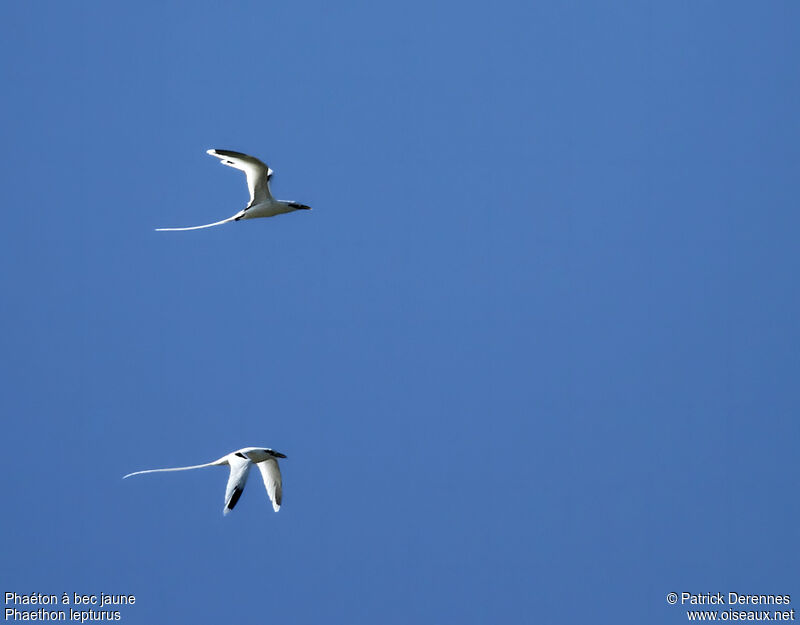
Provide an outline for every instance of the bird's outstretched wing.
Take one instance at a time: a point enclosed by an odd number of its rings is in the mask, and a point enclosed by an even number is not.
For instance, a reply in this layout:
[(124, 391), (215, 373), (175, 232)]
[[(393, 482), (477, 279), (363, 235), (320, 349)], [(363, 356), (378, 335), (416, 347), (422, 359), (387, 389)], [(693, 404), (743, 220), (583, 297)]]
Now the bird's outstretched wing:
[(233, 151), (210, 149), (207, 153), (220, 159), (222, 164), (241, 170), (246, 174), (247, 183), (250, 194), (250, 201), (248, 208), (256, 203), (273, 200), (269, 187), (269, 181), (273, 172), (269, 167), (257, 158), (241, 153)]
[(270, 459), (256, 464), (261, 474), (269, 497), (276, 512), (280, 509), (282, 498), (282, 479), (278, 463), (276, 459)]
[(233, 453), (229, 455), (227, 459), (230, 466), (230, 474), (226, 488), (224, 514), (226, 515), (234, 508), (240, 497), (245, 486), (252, 463), (249, 459)]

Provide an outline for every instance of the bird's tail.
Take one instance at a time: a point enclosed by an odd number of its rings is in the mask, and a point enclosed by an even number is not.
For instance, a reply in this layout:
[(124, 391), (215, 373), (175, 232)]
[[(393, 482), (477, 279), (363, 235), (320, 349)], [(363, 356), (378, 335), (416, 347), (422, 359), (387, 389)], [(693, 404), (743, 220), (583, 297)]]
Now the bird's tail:
[(197, 465), (173, 468), (165, 468), (139, 471), (128, 474), (122, 477), (125, 479), (134, 475), (157, 472), (181, 471), (220, 465), (228, 463), (225, 458), (221, 458), (221, 459), (208, 463)]
[(228, 222), (237, 220), (243, 216), (245, 211), (244, 210), (226, 219), (216, 222), (203, 225), (189, 227), (173, 228), (160, 228), (154, 229), (157, 231), (184, 231), (200, 229), (211, 227), (223, 224)]

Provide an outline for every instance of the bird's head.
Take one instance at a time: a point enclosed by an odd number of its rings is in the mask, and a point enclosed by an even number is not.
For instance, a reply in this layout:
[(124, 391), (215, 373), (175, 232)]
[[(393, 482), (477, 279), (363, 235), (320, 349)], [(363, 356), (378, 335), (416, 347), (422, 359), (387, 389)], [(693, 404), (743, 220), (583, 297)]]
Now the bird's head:
[(311, 207), (306, 205), (301, 204), (294, 202), (290, 202), (288, 203), (291, 208), (295, 210), (311, 210)]
[(286, 458), (287, 456), (279, 452), (266, 448), (268, 449), (264, 449), (264, 453), (265, 452), (269, 455), (276, 458)]

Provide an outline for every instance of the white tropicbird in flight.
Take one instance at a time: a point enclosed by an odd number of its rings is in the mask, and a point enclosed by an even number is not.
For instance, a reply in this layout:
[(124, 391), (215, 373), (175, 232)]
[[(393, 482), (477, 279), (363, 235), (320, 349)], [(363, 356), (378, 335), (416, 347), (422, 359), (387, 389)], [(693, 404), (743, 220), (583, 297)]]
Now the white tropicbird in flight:
[(216, 222), (198, 226), (175, 228), (158, 228), (157, 231), (182, 231), (200, 229), (219, 225), (232, 221), (262, 217), (269, 217), (301, 209), (310, 210), (309, 206), (292, 201), (275, 200), (270, 191), (269, 182), (273, 174), (271, 169), (257, 158), (241, 153), (233, 151), (210, 149), (207, 153), (220, 159), (222, 164), (241, 170), (245, 173), (250, 196), (250, 202), (245, 208), (229, 218)]
[(267, 448), (247, 447), (231, 453), (215, 461), (204, 464), (182, 467), (157, 469), (138, 471), (125, 475), (123, 479), (139, 474), (158, 472), (188, 470), (212, 466), (228, 465), (230, 469), (230, 474), (226, 488), (224, 514), (228, 514), (233, 509), (240, 497), (246, 483), (250, 469), (254, 463), (257, 466), (262, 476), (269, 497), (276, 512), (280, 509), (282, 497), (282, 480), (277, 458), (286, 458), (285, 455)]

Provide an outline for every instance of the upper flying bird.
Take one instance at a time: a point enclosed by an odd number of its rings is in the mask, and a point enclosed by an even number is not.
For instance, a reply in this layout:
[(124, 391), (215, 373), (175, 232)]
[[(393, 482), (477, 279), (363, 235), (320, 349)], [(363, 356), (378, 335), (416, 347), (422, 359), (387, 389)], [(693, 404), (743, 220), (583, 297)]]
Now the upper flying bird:
[(285, 455), (268, 448), (247, 447), (231, 453), (215, 461), (204, 464), (182, 467), (157, 469), (138, 471), (125, 475), (123, 479), (139, 474), (157, 472), (187, 470), (212, 466), (228, 465), (230, 469), (230, 475), (226, 486), (224, 513), (226, 515), (234, 508), (240, 497), (246, 483), (250, 469), (254, 463), (257, 466), (262, 476), (269, 497), (276, 512), (280, 509), (282, 497), (282, 480), (277, 458), (286, 458)]
[(181, 231), (205, 228), (243, 219), (248, 219), (260, 217), (269, 217), (302, 209), (310, 210), (309, 206), (292, 201), (276, 200), (270, 192), (269, 182), (273, 174), (271, 169), (257, 158), (241, 153), (233, 151), (210, 149), (207, 153), (220, 159), (222, 164), (244, 171), (250, 195), (250, 202), (245, 208), (229, 218), (216, 222), (198, 226), (178, 228), (158, 228), (157, 231)]

